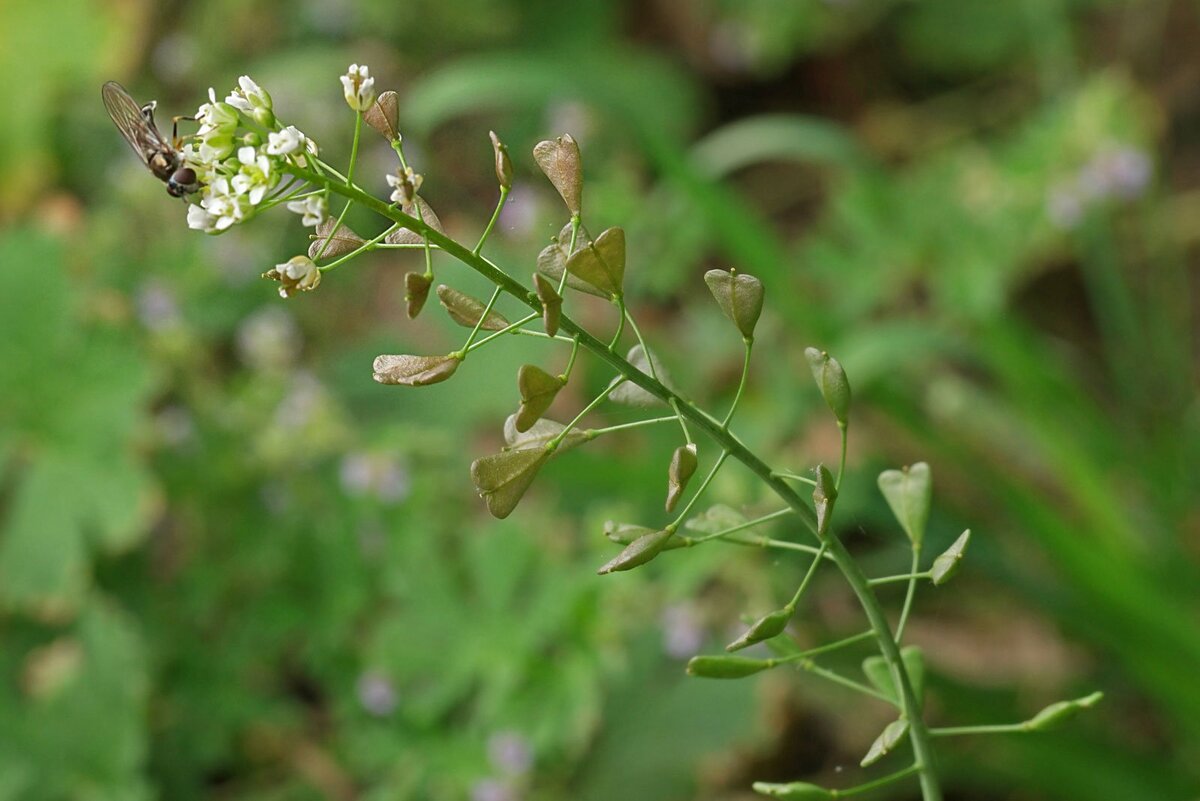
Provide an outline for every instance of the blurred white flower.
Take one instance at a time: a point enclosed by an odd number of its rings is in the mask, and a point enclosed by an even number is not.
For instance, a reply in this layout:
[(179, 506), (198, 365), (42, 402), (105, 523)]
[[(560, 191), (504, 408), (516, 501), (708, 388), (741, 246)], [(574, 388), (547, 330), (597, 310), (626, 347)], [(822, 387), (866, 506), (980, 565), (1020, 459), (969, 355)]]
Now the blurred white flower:
[(291, 315), (278, 304), (272, 304), (249, 316), (238, 325), (235, 337), (236, 349), (243, 363), (252, 369), (265, 369), (289, 366), (303, 345), (300, 329)]
[(423, 182), (423, 176), (414, 172), (411, 167), (407, 167), (402, 170), (398, 169), (395, 173), (388, 174), (386, 178), (388, 185), (394, 189), (389, 198), (395, 203), (407, 204), (412, 202)]
[(394, 504), (404, 500), (408, 496), (410, 489), (410, 479), (408, 471), (402, 463), (388, 455), (357, 452), (346, 455), (341, 462), (339, 474), (343, 489), (350, 495), (359, 496), (370, 495), (385, 503)]
[(271, 155), (291, 155), (302, 152), (306, 147), (304, 134), (294, 127), (290, 125), (278, 132), (271, 132), (268, 136), (267, 153)]
[(251, 115), (256, 108), (272, 109), (272, 100), (268, 92), (260, 86), (248, 76), (243, 75), (239, 79), (239, 88), (234, 90), (226, 97), (225, 102), (240, 111)]
[(302, 216), (302, 225), (312, 227), (319, 226), (326, 219), (328, 212), (326, 199), (324, 195), (318, 194), (309, 196), (301, 200), (290, 201), (286, 205), (287, 209)]
[(704, 645), (705, 632), (701, 622), (693, 606), (689, 604), (675, 604), (664, 608), (661, 619), (664, 651), (671, 657), (679, 659), (690, 658)]
[(351, 64), (346, 75), (340, 76), (346, 101), (352, 110), (365, 111), (371, 107), (375, 99), (374, 78), (369, 75), (369, 69), (367, 65)]
[(166, 284), (158, 280), (152, 279), (145, 282), (138, 292), (136, 300), (137, 316), (142, 325), (149, 330), (158, 332), (176, 327), (180, 321), (180, 313), (174, 294)]

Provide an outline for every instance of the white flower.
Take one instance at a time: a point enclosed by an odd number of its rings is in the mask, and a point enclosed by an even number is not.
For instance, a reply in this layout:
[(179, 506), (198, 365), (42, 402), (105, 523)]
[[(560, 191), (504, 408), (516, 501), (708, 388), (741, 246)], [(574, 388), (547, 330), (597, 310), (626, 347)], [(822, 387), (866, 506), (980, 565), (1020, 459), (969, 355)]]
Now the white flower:
[(367, 111), (375, 101), (374, 80), (369, 74), (369, 69), (367, 65), (352, 64), (348, 69), (347, 74), (339, 77), (342, 83), (345, 98), (351, 109), (358, 111)]
[(194, 204), (188, 206), (187, 217), (187, 221), (189, 228), (210, 233), (215, 231), (215, 225), (217, 218), (200, 205)]
[(237, 109), (228, 103), (217, 101), (214, 90), (210, 87), (209, 92), (210, 102), (203, 104), (199, 107), (195, 116), (200, 125), (196, 135), (202, 138), (210, 134), (226, 134), (231, 136), (236, 130), (238, 119)]
[(402, 171), (398, 171), (394, 174), (386, 175), (387, 184), (393, 188), (390, 198), (393, 202), (402, 204), (411, 203), (423, 182), (423, 176), (414, 172), (411, 167), (407, 167)]
[(247, 215), (246, 206), (243, 202), (243, 198), (236, 193), (228, 179), (223, 176), (213, 181), (201, 203), (207, 213), (216, 218), (211, 230), (217, 232), (224, 231), (235, 223), (243, 221)]
[(327, 202), (324, 195), (312, 195), (302, 200), (292, 201), (286, 204), (287, 209), (298, 214), (302, 215), (302, 225), (311, 227), (320, 225), (327, 218)]
[(280, 177), (271, 158), (250, 146), (244, 146), (238, 149), (238, 160), (241, 164), (238, 173), (231, 178), (231, 184), (236, 194), (247, 195), (251, 205), (256, 205), (262, 200), (266, 193), (278, 183)]
[(264, 108), (270, 110), (272, 106), (272, 100), (269, 94), (247, 75), (239, 77), (239, 88), (230, 93), (225, 102), (240, 111), (251, 115), (256, 108)]
[(288, 261), (277, 265), (271, 270), (264, 274), (264, 277), (280, 281), (279, 294), (285, 299), (298, 292), (310, 291), (319, 286), (322, 274), (316, 264), (309, 257), (301, 255), (294, 257)]
[(279, 132), (273, 132), (268, 135), (267, 153), (271, 155), (291, 155), (307, 148), (305, 135), (293, 126), (288, 126)]

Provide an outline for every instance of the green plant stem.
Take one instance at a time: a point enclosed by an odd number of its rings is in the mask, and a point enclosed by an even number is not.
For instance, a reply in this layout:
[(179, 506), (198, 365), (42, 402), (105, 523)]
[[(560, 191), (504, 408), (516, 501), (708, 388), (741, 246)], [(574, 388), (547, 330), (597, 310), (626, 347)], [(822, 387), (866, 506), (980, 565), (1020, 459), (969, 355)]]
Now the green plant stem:
[[(660, 380), (650, 351), (646, 344), (635, 319), (628, 309), (622, 298), (619, 302), (620, 308), (644, 353), (645, 354), (651, 377), (656, 380)], [(683, 431), (686, 443), (691, 444), (692, 441), (685, 420), (678, 410), (677, 405), (671, 404), (675, 411)]]
[(463, 355), (484, 346), (493, 340), (506, 334), (517, 333), (520, 331), (520, 327), (527, 324), (540, 315), (534, 313), (518, 320), (480, 340), (476, 341), (468, 348), (464, 349)]
[(687, 517), (691, 510), (702, 496), (717, 474), (729, 455), (729, 450), (723, 450), (706, 476), (696, 491), (689, 500), (682, 511), (668, 527), (673, 531), (677, 530), (679, 526)]
[(509, 332), (514, 334), (530, 336), (539, 338), (555, 340), (572, 344), (576, 341), (570, 337), (562, 335), (551, 336), (542, 331), (523, 328), (518, 328)]
[(822, 543), (817, 554), (812, 561), (793, 597), (784, 608), (793, 614), (802, 596), (814, 577), (827, 549), (826, 545)]
[(772, 475), (780, 478), (799, 481), (815, 487), (817, 483), (814, 479), (787, 471), (773, 471)]
[(869, 579), (869, 585), (876, 586), (891, 583), (914, 580), (927, 579), (931, 577), (931, 573), (928, 571), (917, 573), (908, 573)]
[(496, 223), (505, 203), (507, 197), (510, 191), (508, 187), (501, 186), (499, 200), (488, 223), (479, 240), (472, 252), (477, 255), (481, 252)]
[(559, 377), (564, 386), (569, 379), (575, 364), (579, 350), (579, 341), (577, 337), (572, 340), (572, 347), (566, 367)]
[(753, 338), (747, 336), (744, 340), (745, 347), (744, 354), (743, 367), (737, 390), (735, 396), (725, 417), (721, 424), (721, 428), (726, 431), (741, 399), (748, 381), (749, 368), (753, 345)]
[[(346, 186), (353, 186), (353, 177), (361, 135), (362, 119), (362, 112), (355, 111), (355, 126), (349, 163), (344, 181)], [(323, 256), (339, 230), (354, 200), (347, 195), (347, 200), (333, 226), (328, 236), (313, 260), (317, 261)], [(331, 184), (323, 176), (317, 181), (309, 181), (313, 183), (324, 182), (332, 189)], [(328, 269), (343, 261), (340, 260), (324, 269)]]
[(840, 447), (839, 466), (835, 481), (835, 489), (839, 489), (845, 469), (848, 440), (848, 422), (844, 422), (839, 420), (838, 425), (840, 432)]
[(830, 791), (834, 798), (838, 798), (855, 795), (882, 787), (912, 775), (920, 770), (920, 765), (914, 764), (908, 767), (878, 779), (850, 788)]
[(794, 514), (791, 508), (785, 508), (716, 532), (710, 533), (700, 537), (691, 538), (694, 544), (698, 544), (716, 539), (720, 539), (730, 534), (754, 527), (764, 523)]
[[(815, 513), (785, 480), (773, 474), (771, 467), (712, 417), (638, 369), (564, 313), (559, 326), (565, 333), (579, 338), (581, 346), (630, 382), (670, 405), (676, 403), (686, 419), (721, 446), (726, 453), (740, 462), (792, 508), (802, 523), (828, 547), (828, 551), (857, 598), (875, 635), (880, 652), (892, 671), (898, 689), (902, 711), (910, 725), (909, 736), (919, 774), (923, 801), (942, 801), (928, 730), (920, 713), (910, 678), (900, 656), (900, 651), (882, 608), (860, 566), (836, 536), (817, 534)], [(352, 185), (336, 184), (305, 170), (293, 168), (299, 176), (315, 183), (327, 183), (331, 189), (392, 221), (422, 232), (445, 252), (472, 269), (539, 314), (542, 307), (535, 294), (483, 256), (471, 253), (467, 247)]]
[(667, 422), (675, 422), (676, 416), (665, 416), (663, 417), (653, 418), (647, 419), (595, 429), (590, 429), (584, 432), (589, 438), (594, 438), (601, 435)]
[(460, 353), (465, 354), (469, 352), (470, 348), (482, 326), (501, 294), (500, 288), (496, 287), (479, 318), (473, 327), (465, 343), (460, 350)]
[[(372, 239), (365, 242), (354, 250), (329, 263), (329, 264), (319, 267), (320, 271), (327, 272), (340, 265), (355, 258), (363, 253), (374, 249), (380, 241), (397, 228), (397, 225), (392, 225)], [(333, 234), (331, 233), (330, 237), (326, 241), (326, 247), (332, 240)], [(323, 247), (321, 253), (326, 248)], [(338, 229), (335, 226), (334, 231)]]
[(557, 289), (557, 293), (560, 297), (563, 295), (567, 279), (568, 272), (566, 268), (566, 262), (574, 252), (577, 239), (581, 224), (581, 218), (577, 215), (573, 215), (570, 220), (571, 230), (571, 235), (564, 264), (563, 271)]
[(915, 543), (912, 549), (912, 564), (905, 599), (895, 635), (896, 642), (900, 642), (912, 607), (918, 575), (921, 547)]
[(1014, 733), (1029, 733), (1028, 721), (1010, 724), (991, 724), (968, 726), (933, 728), (929, 729), (929, 734), (934, 737), (944, 737), (983, 734)]
[(620, 380), (613, 380), (603, 391), (586, 406), (565, 426), (561, 432), (548, 442), (546, 447), (550, 450), (556, 449), (562, 441), (578, 424), (588, 413), (605, 401), (621, 382)]
[[(614, 299), (614, 303), (618, 306), (619, 312), (619, 322), (615, 333), (608, 347), (610, 351), (614, 351), (619, 341), (624, 330), (626, 319), (623, 300), (619, 295)], [(650, 360), (650, 355), (647, 351), (645, 355), (648, 363)]]
[(830, 681), (857, 692), (874, 698), (894, 707), (898, 705), (896, 700), (866, 685), (841, 675), (835, 671), (819, 666), (809, 658), (802, 658), (784, 657), (779, 660), (793, 663), (799, 669)]

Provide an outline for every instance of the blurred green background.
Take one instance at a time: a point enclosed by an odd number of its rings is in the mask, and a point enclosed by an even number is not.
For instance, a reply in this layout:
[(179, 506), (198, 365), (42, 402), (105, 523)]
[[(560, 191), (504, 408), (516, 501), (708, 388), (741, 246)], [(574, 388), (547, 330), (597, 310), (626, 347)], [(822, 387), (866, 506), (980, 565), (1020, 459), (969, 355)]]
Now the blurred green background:
[[(910, 630), (930, 661), (930, 717), (938, 725), (1020, 720), (1050, 701), (1103, 689), (1106, 702), (1059, 733), (939, 743), (949, 799), (1172, 801), (1200, 798), (1200, 412), (1196, 397), (1200, 143), (1200, 4), (1190, 0), (581, 0), (5, 1), (0, 6), (0, 721), (0, 799), (463, 799), (748, 799), (750, 780), (860, 782), (859, 758), (889, 716), (878, 705), (782, 670), (737, 683), (687, 680), (683, 661), (726, 643), (741, 614), (776, 608), (796, 584), (805, 563), (720, 545), (671, 553), (644, 570), (599, 579), (594, 569), (611, 555), (604, 519), (660, 520), (667, 459), (679, 432), (666, 426), (603, 439), (554, 461), (510, 520), (488, 519), (466, 476), (471, 458), (497, 449), (521, 362), (561, 365), (561, 348), (517, 337), (466, 363), (453, 381), (419, 391), (374, 385), (369, 367), (375, 353), (445, 353), (463, 337), (434, 303), (415, 323), (403, 319), (403, 275), (421, 256), (378, 253), (328, 275), (318, 291), (284, 302), (258, 274), (307, 247), (306, 231), (285, 211), (212, 239), (186, 229), (183, 207), (133, 159), (102, 110), (99, 84), (116, 78), (168, 120), (248, 74), (272, 91), (277, 111), (341, 163), (353, 128), (336, 77), (357, 61), (399, 92), (407, 151), (449, 232), (472, 241), (496, 202), (488, 129), (511, 146), (519, 181), (488, 252), (522, 280), (565, 213), (527, 154), (538, 139), (570, 131), (583, 145), (589, 226), (628, 228), (633, 306), (679, 387), (721, 409), (737, 383), (741, 347), (699, 281), (704, 270), (732, 265), (761, 277), (768, 290), (752, 384), (737, 431), (781, 466), (799, 470), (836, 455), (836, 438), (800, 353), (815, 343), (841, 358), (857, 394), (839, 533), (876, 575), (905, 569), (905, 547), (873, 485), (878, 470), (924, 458), (936, 477), (931, 554), (969, 525), (976, 535), (962, 574), (947, 587), (921, 591)], [(858, 608), (834, 573), (821, 573), (795, 629), (805, 643), (859, 630)], [(766, 511), (762, 490), (733, 465), (714, 484), (713, 501)], [(608, 377), (586, 358), (551, 416), (570, 417)], [(393, 161), (385, 142), (367, 140), (360, 173), (380, 192)], [(438, 261), (440, 280), (477, 295), (486, 289), (456, 264)], [(585, 319), (607, 331), (611, 312), (584, 304)], [(595, 418), (617, 424), (639, 414), (619, 407)], [(833, 662), (853, 672), (861, 652)]]

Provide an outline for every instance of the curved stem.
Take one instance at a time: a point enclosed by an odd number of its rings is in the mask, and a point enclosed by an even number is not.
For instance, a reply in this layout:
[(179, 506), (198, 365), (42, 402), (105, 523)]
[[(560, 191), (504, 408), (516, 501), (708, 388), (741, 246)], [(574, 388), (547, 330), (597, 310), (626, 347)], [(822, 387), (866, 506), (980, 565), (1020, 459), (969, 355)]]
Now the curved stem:
[(748, 381), (749, 368), (753, 345), (753, 339), (749, 337), (744, 339), (745, 346), (743, 367), (738, 387), (730, 407), (724, 419), (721, 424), (722, 429), (727, 429), (741, 399)]
[[(628, 362), (567, 315), (562, 315), (560, 327), (567, 334), (578, 337), (581, 346), (630, 382), (670, 405), (676, 403), (684, 417), (720, 445), (727, 454), (743, 464), (792, 509), (805, 526), (827, 544), (828, 551), (857, 598), (875, 635), (881, 654), (890, 667), (898, 688), (902, 710), (910, 725), (909, 736), (918, 768), (924, 801), (942, 801), (940, 787), (935, 771), (929, 732), (920, 713), (910, 678), (901, 658), (899, 647), (882, 608), (860, 566), (837, 537), (817, 535), (816, 515), (785, 480), (773, 474), (771, 467), (743, 444), (737, 437), (713, 418)], [(298, 168), (294, 168), (299, 175), (316, 183), (326, 183), (334, 191), (405, 227), (420, 231), (445, 252), (472, 269), (539, 314), (542, 307), (535, 294), (483, 256), (474, 254), (465, 246), (355, 187), (337, 184)]]
[(920, 547), (914, 545), (913, 550), (912, 565), (905, 599), (896, 631), (895, 638), (897, 642), (901, 641), (915, 595), (916, 582), (919, 577), (918, 571), (920, 558)]
[(508, 187), (501, 186), (499, 199), (491, 217), (486, 227), (472, 252), (477, 255), (482, 251), (483, 247), (491, 233), (500, 215), (510, 190)]

